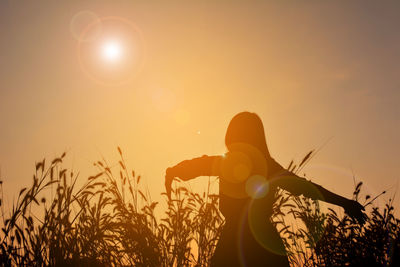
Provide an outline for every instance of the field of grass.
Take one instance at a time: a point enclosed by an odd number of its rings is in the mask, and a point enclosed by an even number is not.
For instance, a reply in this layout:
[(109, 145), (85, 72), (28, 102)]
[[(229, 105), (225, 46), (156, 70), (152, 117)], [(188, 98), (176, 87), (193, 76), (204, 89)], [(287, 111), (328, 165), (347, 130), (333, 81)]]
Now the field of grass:
[[(155, 214), (159, 204), (151, 200), (151, 196), (141, 187), (141, 177), (126, 167), (122, 151), (118, 148), (121, 159), (118, 166), (113, 168), (103, 160), (95, 163), (99, 171), (96, 175), (89, 177), (83, 186), (77, 186), (77, 175), (71, 170), (63, 169), (64, 154), (48, 163), (44, 160), (36, 164), (36, 169), (31, 186), (21, 190), (11, 210), (5, 210), (2, 193), (0, 200), (2, 214), (0, 240), (0, 258), (1, 266), (139, 266), (208, 266), (224, 224), (224, 219), (218, 209), (218, 196), (207, 192), (201, 194), (190, 191), (176, 180), (172, 196), (160, 218)], [(395, 217), (391, 199), (383, 208), (374, 207), (374, 201), (377, 196), (367, 196), (359, 200), (362, 183), (355, 187), (354, 198), (365, 205), (368, 211), (365, 224), (360, 225), (347, 216), (339, 216), (332, 208), (325, 212), (320, 209), (318, 202), (300, 197), (294, 197), (282, 191), (277, 192), (272, 220), (280, 233), (285, 245), (292, 266), (400, 266), (400, 220)], [(299, 169), (292, 163), (288, 168), (295, 172)]]

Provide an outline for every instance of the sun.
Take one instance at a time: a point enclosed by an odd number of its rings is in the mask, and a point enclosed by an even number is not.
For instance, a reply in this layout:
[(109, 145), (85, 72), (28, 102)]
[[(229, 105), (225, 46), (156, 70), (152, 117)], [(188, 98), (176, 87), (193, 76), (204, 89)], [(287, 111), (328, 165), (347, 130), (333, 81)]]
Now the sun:
[(101, 47), (101, 52), (102, 58), (108, 62), (116, 63), (117, 62), (121, 60), (123, 53), (123, 49), (121, 43), (115, 40), (108, 40), (104, 42)]
[[(135, 78), (137, 73), (141, 71), (144, 61), (146, 49), (143, 36), (140, 29), (134, 24), (128, 20), (117, 17), (96, 18), (94, 22), (84, 27), (79, 36), (79, 42), (77, 48), (79, 63), (83, 72), (95, 82), (105, 86), (114, 86), (124, 84)], [(94, 20), (90, 16), (87, 21)]]

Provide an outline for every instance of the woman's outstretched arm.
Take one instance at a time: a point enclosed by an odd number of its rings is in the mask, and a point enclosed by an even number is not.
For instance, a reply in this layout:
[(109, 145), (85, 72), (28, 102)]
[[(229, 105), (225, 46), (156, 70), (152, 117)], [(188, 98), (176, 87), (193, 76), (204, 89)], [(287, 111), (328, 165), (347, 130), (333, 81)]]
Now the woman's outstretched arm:
[(273, 160), (274, 169), (275, 171), (272, 176), (271, 182), (274, 183), (281, 188), (297, 196), (300, 195), (316, 200), (320, 200), (336, 205), (340, 206), (344, 208), (346, 213), (352, 217), (355, 217), (358, 221), (363, 222), (365, 216), (363, 213), (364, 207), (359, 203), (357, 201), (348, 199), (332, 192), (319, 185), (305, 179), (285, 169), (275, 161)]
[(177, 177), (178, 178), (185, 181), (195, 178), (199, 176), (219, 176), (219, 163), (222, 157), (223, 156), (208, 156), (204, 155), (204, 156), (196, 158), (189, 160), (185, 160), (174, 166), (166, 169), (165, 185), (168, 197), (170, 197), (173, 178)]

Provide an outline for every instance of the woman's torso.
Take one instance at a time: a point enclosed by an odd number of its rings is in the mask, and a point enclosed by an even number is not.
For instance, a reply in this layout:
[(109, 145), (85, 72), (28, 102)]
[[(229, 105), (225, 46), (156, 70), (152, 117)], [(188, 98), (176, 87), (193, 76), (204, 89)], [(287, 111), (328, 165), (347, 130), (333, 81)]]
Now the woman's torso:
[[(288, 266), (287, 258), (285, 252), (282, 240), (270, 220), (273, 212), (273, 206), (277, 188), (269, 185), (269, 180), (275, 173), (281, 169), (272, 158), (266, 160), (264, 156), (260, 161), (260, 156), (250, 154), (251, 163), (253, 167), (247, 178), (242, 181), (228, 176), (223, 172), (221, 173), (219, 186), (220, 192), (220, 204), (219, 208), (221, 212), (225, 217), (226, 223), (217, 246), (216, 252), (213, 258), (214, 266), (228, 265), (233, 266), (240, 266), (244, 264), (248, 266), (264, 266), (270, 263), (275, 263), (270, 266)], [(252, 186), (248, 184), (253, 176), (258, 176), (254, 179), (261, 183), (261, 194), (256, 195), (252, 195)], [(229, 161), (230, 154), (228, 153), (225, 160)], [(235, 166), (227, 166), (231, 169)], [(228, 165), (232, 165), (232, 161)]]

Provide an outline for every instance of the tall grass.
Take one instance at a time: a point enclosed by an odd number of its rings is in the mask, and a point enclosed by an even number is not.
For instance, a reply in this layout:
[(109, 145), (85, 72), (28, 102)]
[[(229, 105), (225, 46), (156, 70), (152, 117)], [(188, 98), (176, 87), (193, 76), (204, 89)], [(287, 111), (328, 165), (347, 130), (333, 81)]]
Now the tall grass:
[[(192, 192), (177, 181), (161, 217), (156, 216), (157, 202), (152, 201), (150, 195), (141, 184), (141, 177), (127, 168), (122, 151), (118, 148), (120, 159), (117, 166), (112, 168), (105, 160), (99, 161), (94, 164), (98, 170), (96, 174), (88, 178), (82, 186), (77, 186), (78, 175), (62, 167), (65, 154), (49, 163), (44, 160), (36, 164), (32, 184), (29, 188), (22, 188), (10, 211), (4, 209), (3, 195), (1, 195), (2, 214), (0, 240), (0, 259), (2, 266), (177, 266), (208, 266), (224, 224), (224, 219), (218, 209), (218, 196), (210, 193), (210, 182), (207, 190), (202, 194)], [(317, 202), (301, 197), (294, 197), (280, 190), (276, 196), (272, 221), (280, 232), (287, 250), (292, 266), (364, 266), (374, 264), (378, 266), (395, 266), (399, 264), (400, 239), (400, 221), (394, 217), (393, 202), (389, 201), (383, 209), (372, 207), (365, 224), (361, 226), (347, 216), (340, 216), (332, 209), (322, 212)], [(289, 170), (298, 171), (310, 157), (310, 152), (297, 168), (291, 163)], [(365, 196), (365, 206), (373, 206), (373, 198)], [(361, 183), (355, 190), (354, 198), (360, 197)]]

